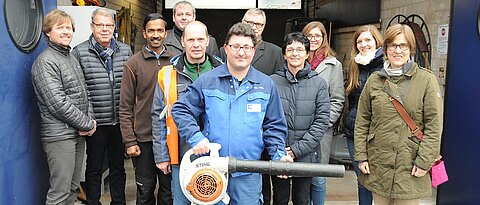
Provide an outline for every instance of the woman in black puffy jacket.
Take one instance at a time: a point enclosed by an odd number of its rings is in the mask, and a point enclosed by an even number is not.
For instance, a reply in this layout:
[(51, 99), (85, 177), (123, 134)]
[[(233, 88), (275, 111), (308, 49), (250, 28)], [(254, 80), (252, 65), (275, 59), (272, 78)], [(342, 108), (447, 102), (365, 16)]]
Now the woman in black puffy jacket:
[[(309, 40), (301, 33), (290, 33), (285, 37), (285, 41), (283, 47), (284, 58), (286, 59), (286, 63), (283, 68), (278, 70), (271, 76), (277, 87), (281, 99), (284, 112), (288, 127), (288, 135), (286, 141), (286, 146), (287, 154), (291, 156), (295, 162), (305, 162), (318, 163), (320, 158), (318, 149), (320, 142), (329, 124), (330, 102), (327, 85), (324, 79), (316, 72), (311, 69), (310, 65), (306, 61), (309, 49)], [(294, 205), (307, 205), (312, 177), (295, 177), (286, 179), (278, 178), (272, 175), (273, 193), (273, 204), (278, 205), (287, 205), (290, 198), (290, 190), (294, 190), (291, 197)]]
[[(383, 64), (383, 50), (382, 52), (383, 39), (377, 28), (372, 25), (366, 25), (360, 27), (355, 33), (352, 40), (352, 49), (350, 61), (349, 72), (345, 93), (346, 93), (348, 101), (348, 112), (345, 119), (344, 133), (347, 139), (348, 148), (350, 156), (355, 172), (358, 176), (359, 171), (357, 162), (354, 159), (354, 132), (355, 122), (359, 97), (368, 78), (373, 72), (382, 70)], [(359, 205), (372, 205), (372, 193), (366, 189), (360, 184), (358, 184)]]

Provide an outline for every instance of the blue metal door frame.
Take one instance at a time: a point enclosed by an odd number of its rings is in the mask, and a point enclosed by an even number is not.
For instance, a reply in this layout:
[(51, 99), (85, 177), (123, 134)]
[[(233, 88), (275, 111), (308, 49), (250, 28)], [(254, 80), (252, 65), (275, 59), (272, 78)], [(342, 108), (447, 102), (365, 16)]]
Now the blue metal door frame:
[[(32, 85), (30, 72), (32, 63), (39, 54), (46, 47), (46, 42), (42, 37), (38, 46), (28, 53), (21, 52), (15, 45), (7, 32), (7, 28), (5, 20), (5, 0), (0, 0), (0, 58), (0, 109), (0, 205), (11, 205), (44, 204), (45, 196), (48, 186), (48, 168), (40, 140), (39, 131), (39, 114), (35, 96)], [(56, 7), (56, 0), (42, 0), (43, 12), (44, 15)]]
[(480, 203), (480, 195), (478, 190), (480, 186), (480, 127), (478, 117), (480, 117), (480, 108), (479, 104), (480, 96), (480, 37), (478, 31), (478, 18), (480, 5), (480, 1), (476, 0), (452, 0), (449, 39), (447, 82), (445, 98), (445, 115), (444, 132), (442, 146), (442, 153), (445, 160), (446, 166), (449, 176), (449, 181), (439, 187), (437, 197), (437, 204), (476, 204)]

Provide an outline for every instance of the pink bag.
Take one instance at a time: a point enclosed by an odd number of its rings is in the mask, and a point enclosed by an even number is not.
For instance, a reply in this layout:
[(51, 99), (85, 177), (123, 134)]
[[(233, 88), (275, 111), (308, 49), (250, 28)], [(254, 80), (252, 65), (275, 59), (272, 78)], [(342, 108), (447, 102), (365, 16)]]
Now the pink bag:
[(443, 160), (437, 160), (433, 165), (430, 171), (432, 186), (432, 187), (436, 188), (437, 186), (446, 182), (447, 180), (448, 182), (448, 177)]

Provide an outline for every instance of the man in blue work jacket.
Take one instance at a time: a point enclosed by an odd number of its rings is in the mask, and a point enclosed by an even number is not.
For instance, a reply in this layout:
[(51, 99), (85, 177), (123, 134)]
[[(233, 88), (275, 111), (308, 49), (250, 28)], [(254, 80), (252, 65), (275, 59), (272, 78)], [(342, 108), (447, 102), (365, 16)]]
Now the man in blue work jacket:
[[(212, 142), (221, 144), (220, 156), (227, 156), (247, 160), (259, 160), (265, 146), (272, 160), (293, 161), (291, 157), (286, 155), (285, 144), (287, 133), (287, 128), (283, 110), (277, 90), (274, 83), (269, 77), (258, 71), (250, 65), (255, 52), (255, 35), (249, 24), (237, 23), (231, 27), (226, 36), (226, 41), (224, 47), (227, 57), (226, 63), (202, 75), (192, 84), (188, 88), (185, 94), (173, 105), (172, 114), (178, 129), (179, 135), (185, 138), (192, 148), (195, 154), (206, 154), (209, 150), (208, 144)], [(234, 173), (229, 176), (227, 191), (230, 197), (230, 204), (262, 204), (262, 196), (261, 173)], [(197, 123), (196, 117), (201, 118), (204, 125), (202, 131)]]

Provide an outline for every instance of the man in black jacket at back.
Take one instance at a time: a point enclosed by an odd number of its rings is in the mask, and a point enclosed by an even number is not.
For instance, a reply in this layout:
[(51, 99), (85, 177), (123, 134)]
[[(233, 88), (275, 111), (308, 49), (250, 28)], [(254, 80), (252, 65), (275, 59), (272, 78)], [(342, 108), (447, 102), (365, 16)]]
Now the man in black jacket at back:
[(87, 204), (100, 204), (101, 192), (101, 184), (102, 170), (105, 158), (108, 158), (109, 178), (110, 191), (112, 204), (125, 204), (125, 190), (126, 176), (124, 166), (124, 147), (122, 140), (119, 124), (119, 109), (120, 89), (123, 70), (125, 63), (133, 53), (128, 45), (116, 41), (113, 37), (115, 26), (113, 14), (109, 10), (102, 8), (98, 8), (92, 14), (92, 20), (90, 25), (92, 34), (87, 40), (75, 47), (72, 53), (79, 61), (84, 74), (87, 86), (91, 95), (94, 113), (98, 124), (97, 132), (91, 138), (87, 138), (87, 160), (85, 177), (86, 181), (86, 186)]
[[(262, 34), (266, 25), (266, 16), (264, 11), (257, 8), (246, 10), (241, 23), (245, 23), (251, 26), (255, 34), (256, 38), (256, 50), (251, 65), (256, 69), (267, 75), (272, 75), (277, 70), (282, 70), (283, 68), (284, 60), (281, 48), (275, 44), (262, 40)], [(220, 50), (220, 57), (226, 62), (226, 55), (223, 46)]]
[[(173, 7), (173, 14), (172, 18), (175, 24), (173, 28), (167, 31), (167, 36), (164, 43), (168, 50), (176, 54), (182, 54), (185, 50), (181, 43), (181, 38), (183, 34), (185, 28), (187, 24), (196, 20), (196, 11), (194, 7), (190, 2), (186, 1), (178, 1)], [(208, 46), (207, 44), (206, 53), (218, 56), (219, 52), (218, 46), (215, 38), (209, 35)]]

